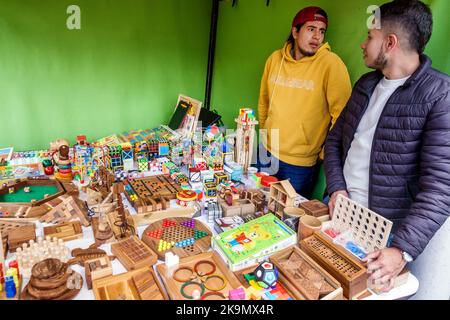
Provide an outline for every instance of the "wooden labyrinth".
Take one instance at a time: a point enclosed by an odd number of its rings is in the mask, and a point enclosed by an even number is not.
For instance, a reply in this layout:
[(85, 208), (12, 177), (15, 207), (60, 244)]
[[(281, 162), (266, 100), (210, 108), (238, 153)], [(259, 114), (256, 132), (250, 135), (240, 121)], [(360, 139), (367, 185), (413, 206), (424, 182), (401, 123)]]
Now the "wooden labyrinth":
[(167, 175), (160, 175), (154, 176), (124, 181), (127, 199), (131, 202), (138, 213), (167, 209), (170, 205), (170, 200), (175, 199), (178, 192), (182, 191), (181, 187), (177, 184)]
[(196, 255), (208, 251), (211, 243), (211, 233), (207, 227), (198, 220), (186, 218), (173, 218), (171, 219), (164, 219), (156, 222), (148, 226), (145, 230), (142, 236), (142, 240), (155, 252), (156, 252), (160, 260), (164, 260), (165, 256), (165, 253), (170, 251), (177, 255), (181, 258)]

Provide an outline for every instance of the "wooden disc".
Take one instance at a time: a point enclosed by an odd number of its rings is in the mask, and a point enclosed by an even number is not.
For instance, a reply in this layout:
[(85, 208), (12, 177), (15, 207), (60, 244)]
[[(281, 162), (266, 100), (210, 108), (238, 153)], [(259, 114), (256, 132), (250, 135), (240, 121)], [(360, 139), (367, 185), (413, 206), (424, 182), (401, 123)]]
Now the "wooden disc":
[(58, 259), (49, 258), (35, 264), (32, 269), (32, 276), (38, 279), (47, 279), (55, 276), (66, 271), (68, 264), (64, 263)]
[[(187, 218), (171, 218), (157, 221), (149, 225), (143, 232), (142, 239), (158, 256), (159, 260), (165, 260), (165, 252), (171, 252), (182, 258), (199, 254), (208, 251), (210, 247), (212, 233), (203, 223), (195, 219)], [(188, 239), (194, 239), (193, 241)]]

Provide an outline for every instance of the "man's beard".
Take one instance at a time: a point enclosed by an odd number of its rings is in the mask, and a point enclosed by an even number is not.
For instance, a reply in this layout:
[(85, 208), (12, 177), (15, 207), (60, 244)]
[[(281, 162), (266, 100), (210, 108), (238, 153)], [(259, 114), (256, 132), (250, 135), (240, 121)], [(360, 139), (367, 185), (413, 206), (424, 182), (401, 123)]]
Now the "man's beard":
[(316, 52), (312, 52), (306, 51), (299, 47), (299, 50), (302, 55), (308, 57), (314, 56)]
[(377, 57), (372, 65), (367, 66), (370, 68), (371, 68), (379, 70), (383, 70), (386, 66), (388, 62), (386, 57), (381, 48), (380, 50)]

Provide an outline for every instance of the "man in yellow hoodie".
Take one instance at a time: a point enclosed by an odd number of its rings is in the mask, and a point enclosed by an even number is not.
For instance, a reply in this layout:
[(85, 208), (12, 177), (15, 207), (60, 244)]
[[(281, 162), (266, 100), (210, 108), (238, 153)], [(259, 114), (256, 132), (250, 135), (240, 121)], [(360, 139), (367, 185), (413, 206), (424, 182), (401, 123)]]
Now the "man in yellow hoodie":
[[(296, 191), (305, 197), (309, 197), (313, 188), (315, 167), (324, 144), (325, 139), (330, 128), (339, 116), (351, 94), (351, 85), (349, 76), (346, 66), (336, 54), (331, 52), (329, 44), (324, 42), (324, 38), (328, 25), (328, 17), (325, 11), (318, 7), (307, 7), (298, 12), (293, 21), (290, 37), (283, 48), (274, 52), (267, 60), (262, 79), (258, 106), (260, 129), (267, 129), (267, 137), (262, 133), (262, 143), (272, 160), (279, 160), (278, 170), (275, 174), (280, 180), (289, 179)], [(261, 159), (261, 150), (258, 158), (262, 168), (266, 164)]]

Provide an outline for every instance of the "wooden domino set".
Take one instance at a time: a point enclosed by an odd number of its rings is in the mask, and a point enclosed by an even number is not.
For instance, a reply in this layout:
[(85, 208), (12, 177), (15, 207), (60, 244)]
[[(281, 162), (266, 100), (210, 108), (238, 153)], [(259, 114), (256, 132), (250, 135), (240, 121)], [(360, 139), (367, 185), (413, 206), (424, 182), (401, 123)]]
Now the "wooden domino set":
[(145, 266), (149, 266), (153, 265), (157, 262), (158, 258), (157, 256), (145, 243), (135, 236), (133, 236), (126, 239), (116, 242), (111, 245), (111, 251), (119, 260), (124, 266), (128, 270), (132, 270), (140, 268)]

